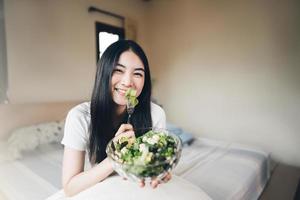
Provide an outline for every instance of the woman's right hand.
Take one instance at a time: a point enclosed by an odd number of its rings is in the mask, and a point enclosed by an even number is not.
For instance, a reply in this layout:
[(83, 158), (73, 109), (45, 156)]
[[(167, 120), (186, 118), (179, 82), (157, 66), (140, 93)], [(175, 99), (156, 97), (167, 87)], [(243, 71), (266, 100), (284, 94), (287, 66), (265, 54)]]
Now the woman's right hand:
[(115, 141), (116, 141), (122, 137), (135, 137), (134, 131), (133, 130), (133, 126), (130, 124), (122, 124), (119, 128), (115, 135), (114, 140)]
[[(135, 136), (132, 125), (130, 124), (122, 124), (119, 128), (113, 140), (116, 142), (117, 141), (121, 138), (124, 137), (135, 137)], [(140, 183), (141, 188), (142, 186), (143, 188), (144, 183), (142, 180)], [(122, 178), (125, 180), (126, 180), (126, 178)]]

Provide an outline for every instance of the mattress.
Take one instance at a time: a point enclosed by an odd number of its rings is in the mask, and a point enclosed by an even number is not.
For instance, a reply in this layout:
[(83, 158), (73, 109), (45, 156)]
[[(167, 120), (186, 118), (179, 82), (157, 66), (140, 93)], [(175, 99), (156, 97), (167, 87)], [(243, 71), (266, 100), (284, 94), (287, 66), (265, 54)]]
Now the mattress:
[(61, 168), (63, 149), (62, 145), (56, 144), (49, 144), (38, 148), (33, 151), (25, 152), (22, 159), (13, 161), (3, 162), (0, 163), (0, 196), (2, 199), (15, 200), (31, 200), (44, 199), (48, 196), (58, 191), (61, 187)]
[(182, 157), (174, 172), (177, 175), (189, 181), (203, 190), (214, 200), (253, 200), (258, 199), (270, 177), (270, 155), (264, 151), (244, 145), (212, 140), (208, 139), (198, 138), (192, 145), (184, 148)]
[[(202, 190), (212, 199), (216, 200), (220, 199), (224, 200), (229, 199), (239, 199), (248, 200), (257, 199), (261, 193), (270, 176), (269, 154), (255, 148), (237, 144), (201, 138), (196, 138), (192, 145), (183, 147), (182, 155), (179, 164), (174, 170), (174, 174)], [(49, 144), (38, 147), (33, 151), (24, 153), (23, 159), (2, 163), (0, 165), (0, 199), (15, 200), (38, 200), (46, 198), (61, 190), (61, 170), (63, 151), (63, 147), (59, 144)]]

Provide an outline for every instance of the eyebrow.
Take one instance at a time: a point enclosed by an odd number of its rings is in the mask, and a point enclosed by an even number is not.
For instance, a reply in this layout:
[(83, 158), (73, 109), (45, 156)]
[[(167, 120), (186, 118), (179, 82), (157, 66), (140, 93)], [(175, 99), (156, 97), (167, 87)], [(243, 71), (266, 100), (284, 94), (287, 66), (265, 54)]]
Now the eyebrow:
[[(144, 68), (135, 68), (134, 71), (141, 71), (145, 72)], [(119, 63), (117, 63), (117, 66), (119, 66), (123, 68), (125, 68), (127, 67)]]

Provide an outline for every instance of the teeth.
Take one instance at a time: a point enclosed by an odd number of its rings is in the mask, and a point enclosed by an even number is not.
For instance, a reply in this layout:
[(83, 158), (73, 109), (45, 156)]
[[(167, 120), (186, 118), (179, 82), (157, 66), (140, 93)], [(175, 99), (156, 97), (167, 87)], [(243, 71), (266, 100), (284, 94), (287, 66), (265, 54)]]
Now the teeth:
[(122, 89), (116, 88), (115, 87), (115, 91), (119, 92), (124, 93), (127, 91)]

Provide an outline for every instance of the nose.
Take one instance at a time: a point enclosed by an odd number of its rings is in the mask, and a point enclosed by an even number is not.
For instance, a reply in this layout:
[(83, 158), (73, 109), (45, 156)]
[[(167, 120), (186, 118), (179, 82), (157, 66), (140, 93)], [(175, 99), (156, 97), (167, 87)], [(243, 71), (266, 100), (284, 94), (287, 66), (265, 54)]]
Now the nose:
[(125, 73), (122, 78), (121, 83), (123, 86), (128, 87), (132, 87), (132, 75), (129, 73)]

